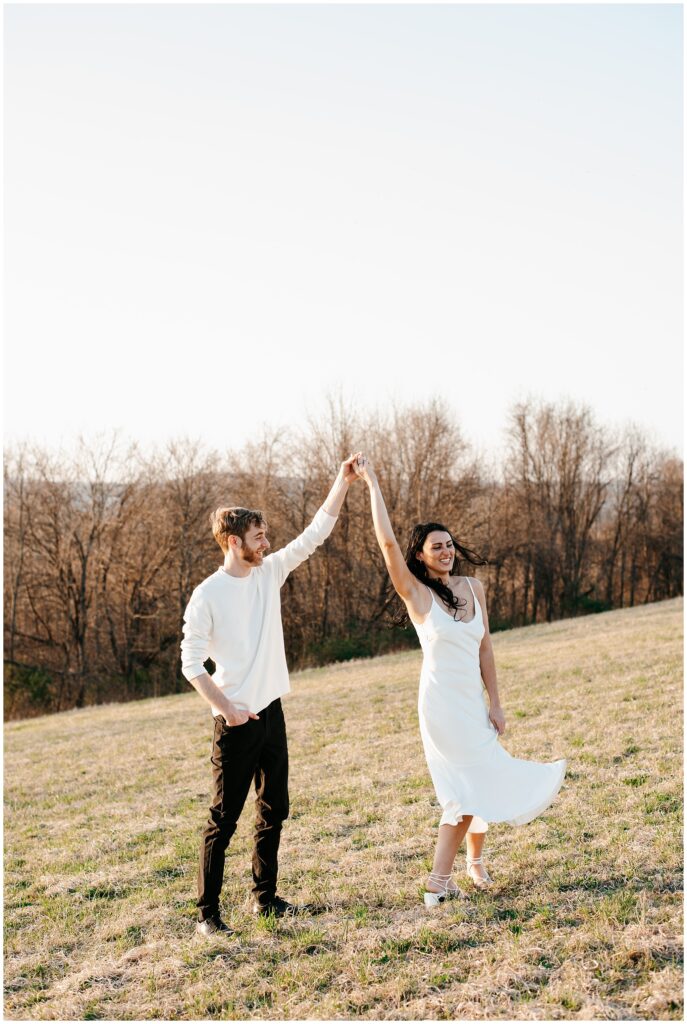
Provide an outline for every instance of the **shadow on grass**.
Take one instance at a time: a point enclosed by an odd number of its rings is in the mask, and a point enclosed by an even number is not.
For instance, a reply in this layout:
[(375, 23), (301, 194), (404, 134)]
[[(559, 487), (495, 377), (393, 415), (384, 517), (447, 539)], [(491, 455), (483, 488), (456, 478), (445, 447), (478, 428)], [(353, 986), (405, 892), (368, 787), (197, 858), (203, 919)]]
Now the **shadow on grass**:
[(600, 894), (610, 894), (619, 891), (626, 891), (630, 886), (630, 881), (627, 877), (621, 876), (615, 876), (607, 879), (601, 879), (589, 877), (582, 878), (560, 883), (556, 886), (557, 891), (562, 892), (582, 891), (583, 892), (592, 892)]

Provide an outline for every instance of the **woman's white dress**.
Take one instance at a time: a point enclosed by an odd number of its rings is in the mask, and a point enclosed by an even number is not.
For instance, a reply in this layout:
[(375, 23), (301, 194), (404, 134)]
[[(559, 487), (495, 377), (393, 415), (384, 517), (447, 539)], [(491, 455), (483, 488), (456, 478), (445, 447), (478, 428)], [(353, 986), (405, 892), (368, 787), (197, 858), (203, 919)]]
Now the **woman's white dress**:
[(563, 781), (567, 761), (541, 763), (514, 758), (500, 745), (497, 731), (489, 720), (479, 662), (479, 649), (485, 630), (481, 607), (468, 580), (474, 598), (475, 614), (468, 622), (455, 620), (438, 602), (431, 590), (432, 602), (430, 611), (422, 624), (414, 623), (424, 655), (420, 681), (418, 708), (421, 734), (427, 762), (438, 800), (443, 810), (440, 824), (457, 824), (464, 815), (473, 815), (469, 832), (485, 832), (489, 822), (506, 822), (512, 825), (526, 824), (543, 812), (553, 801)]

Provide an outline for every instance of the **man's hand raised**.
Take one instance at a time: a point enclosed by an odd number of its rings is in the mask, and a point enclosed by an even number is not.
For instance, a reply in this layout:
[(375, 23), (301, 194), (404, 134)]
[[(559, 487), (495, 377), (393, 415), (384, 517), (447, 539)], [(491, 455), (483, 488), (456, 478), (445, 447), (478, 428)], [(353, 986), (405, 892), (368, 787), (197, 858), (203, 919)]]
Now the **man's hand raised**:
[(359, 453), (354, 453), (341, 463), (338, 473), (329, 494), (325, 500), (322, 507), (324, 511), (333, 516), (338, 516), (348, 491), (348, 487), (356, 480), (357, 476), (354, 465)]
[(361, 454), (362, 453), (358, 452), (351, 455), (342, 463), (340, 472), (341, 472), (344, 482), (349, 485), (358, 480), (359, 475), (356, 471), (355, 466), (356, 461)]

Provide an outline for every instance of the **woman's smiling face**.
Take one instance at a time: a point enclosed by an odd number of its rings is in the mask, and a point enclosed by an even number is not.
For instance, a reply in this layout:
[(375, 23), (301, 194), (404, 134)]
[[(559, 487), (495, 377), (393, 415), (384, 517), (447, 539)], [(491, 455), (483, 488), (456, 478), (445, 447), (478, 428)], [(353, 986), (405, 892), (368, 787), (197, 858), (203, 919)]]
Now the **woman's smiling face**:
[(453, 541), (450, 534), (446, 531), (437, 531), (429, 532), (425, 539), (422, 549), (417, 556), (425, 565), (430, 574), (443, 575), (451, 571), (455, 557), (455, 551)]

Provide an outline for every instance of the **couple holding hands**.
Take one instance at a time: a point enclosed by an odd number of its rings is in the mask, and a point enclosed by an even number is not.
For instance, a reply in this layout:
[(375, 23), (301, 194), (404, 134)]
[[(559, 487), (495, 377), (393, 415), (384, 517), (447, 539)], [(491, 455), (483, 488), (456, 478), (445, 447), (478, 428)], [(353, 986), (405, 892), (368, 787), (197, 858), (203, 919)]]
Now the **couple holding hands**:
[[(280, 590), (290, 572), (313, 553), (332, 531), (350, 484), (361, 478), (368, 486), (375, 532), (392, 582), (418, 634), (423, 653), (418, 706), (420, 730), (428, 766), (442, 812), (432, 870), (425, 882), (424, 903), (431, 908), (461, 893), (451, 874), (461, 840), (466, 837), (468, 874), (479, 889), (492, 884), (481, 857), (488, 822), (528, 823), (550, 806), (564, 779), (565, 760), (545, 764), (512, 758), (498, 742), (506, 723), (499, 699), (484, 591), (480, 581), (460, 574), (463, 563), (484, 564), (472, 551), (459, 545), (443, 523), (429, 522), (413, 526), (404, 556), (396, 540), (374, 470), (362, 452), (345, 459), (326, 500), (304, 532), (280, 550), (268, 555), (267, 523), (260, 511), (239, 507), (219, 507), (211, 517), (213, 535), (224, 552), (224, 564), (195, 589), (185, 611), (182, 646), (182, 674), (211, 706), (214, 722), (212, 755), (213, 799), (201, 843), (198, 879), (198, 933), (208, 936), (231, 931), (221, 918), (219, 905), (226, 851), (253, 781), (256, 789), (256, 817), (252, 865), (254, 913), (289, 917), (300, 910), (277, 895), (278, 851), (282, 824), (289, 812), (287, 739), (280, 698), (290, 690), (282, 630)], [(212, 678), (203, 667), (208, 657), (217, 665)], [(482, 694), (485, 687), (490, 701), (488, 710)]]

